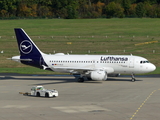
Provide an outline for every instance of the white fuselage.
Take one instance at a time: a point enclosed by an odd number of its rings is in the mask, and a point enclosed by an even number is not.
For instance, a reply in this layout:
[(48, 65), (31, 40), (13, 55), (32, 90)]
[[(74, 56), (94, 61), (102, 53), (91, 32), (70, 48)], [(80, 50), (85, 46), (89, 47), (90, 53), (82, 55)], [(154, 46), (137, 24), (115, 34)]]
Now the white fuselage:
[(86, 69), (87, 71), (90, 70), (104, 70), (108, 73), (132, 73), (136, 74), (147, 73), (152, 71), (156, 69), (155, 65), (152, 65), (154, 64), (148, 62), (148, 60), (142, 57), (129, 55), (70, 55), (58, 54), (56, 55), (43, 55), (44, 61), (47, 63), (48, 67), (54, 71), (64, 72), (68, 72), (72, 73), (72, 72), (84, 70)]

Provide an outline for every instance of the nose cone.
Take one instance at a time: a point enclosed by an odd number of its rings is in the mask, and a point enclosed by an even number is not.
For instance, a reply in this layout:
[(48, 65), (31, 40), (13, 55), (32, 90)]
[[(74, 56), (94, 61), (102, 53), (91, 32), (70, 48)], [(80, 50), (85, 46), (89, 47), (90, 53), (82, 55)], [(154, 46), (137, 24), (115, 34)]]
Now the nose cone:
[(155, 70), (156, 68), (156, 66), (155, 65), (151, 63), (148, 68), (149, 71), (151, 72)]

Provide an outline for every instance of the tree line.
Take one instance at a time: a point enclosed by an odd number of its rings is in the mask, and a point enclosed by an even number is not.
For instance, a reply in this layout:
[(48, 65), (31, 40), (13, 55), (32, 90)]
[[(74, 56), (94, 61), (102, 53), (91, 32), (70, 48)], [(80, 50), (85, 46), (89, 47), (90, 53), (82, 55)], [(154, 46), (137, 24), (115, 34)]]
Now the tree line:
[(111, 18), (116, 17), (120, 18), (127, 17), (138, 17), (142, 18), (143, 17), (160, 18), (160, 0), (0, 0), (0, 18), (37, 18), (63, 18), (67, 19), (86, 18)]

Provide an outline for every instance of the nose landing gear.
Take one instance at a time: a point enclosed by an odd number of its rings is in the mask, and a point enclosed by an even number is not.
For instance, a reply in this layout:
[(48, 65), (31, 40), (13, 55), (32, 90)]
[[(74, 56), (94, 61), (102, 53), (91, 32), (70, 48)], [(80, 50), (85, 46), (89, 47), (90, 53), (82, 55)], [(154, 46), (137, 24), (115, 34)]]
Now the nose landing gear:
[(131, 75), (132, 79), (130, 80), (133, 82), (137, 81), (136, 80), (133, 73)]

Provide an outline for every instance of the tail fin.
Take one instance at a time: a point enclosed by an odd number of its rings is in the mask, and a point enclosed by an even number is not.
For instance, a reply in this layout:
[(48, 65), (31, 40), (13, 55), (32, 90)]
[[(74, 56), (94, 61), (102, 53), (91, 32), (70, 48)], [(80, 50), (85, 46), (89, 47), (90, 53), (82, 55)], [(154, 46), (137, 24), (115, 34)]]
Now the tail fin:
[(23, 29), (19, 28), (16, 28), (14, 29), (15, 31), (16, 36), (19, 49), (20, 53), (20, 59), (18, 60), (22, 61), (20, 62), (27, 65), (34, 66), (40, 68), (44, 66), (47, 66), (45, 62), (44, 61), (43, 57), (44, 53), (43, 54), (31, 39), (26, 33)]
[(17, 40), (20, 53), (21, 56), (31, 56), (29, 57), (34, 56), (41, 56), (42, 53), (39, 49), (34, 43), (31, 39), (26, 33), (23, 29), (19, 28), (15, 28), (15, 30), (14, 28)]

